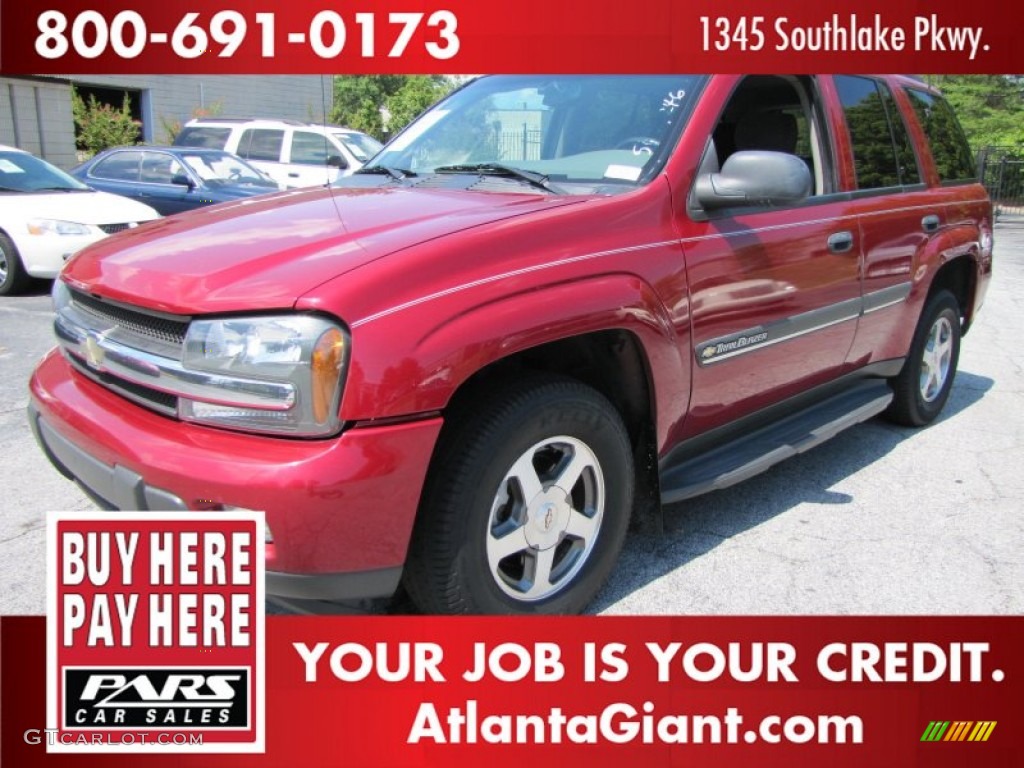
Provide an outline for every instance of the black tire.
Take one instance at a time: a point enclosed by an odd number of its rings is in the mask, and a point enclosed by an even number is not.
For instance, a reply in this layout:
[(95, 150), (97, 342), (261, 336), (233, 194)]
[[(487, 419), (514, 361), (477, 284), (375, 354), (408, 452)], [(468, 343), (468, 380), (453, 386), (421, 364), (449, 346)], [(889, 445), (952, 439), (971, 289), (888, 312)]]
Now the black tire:
[(33, 281), (25, 271), (16, 247), (7, 235), (0, 231), (0, 296), (13, 295), (22, 291)]
[(423, 613), (520, 614), (576, 614), (590, 602), (613, 568), (625, 537), (632, 505), (634, 478), (631, 445), (620, 415), (606, 398), (589, 387), (567, 378), (529, 378), (515, 386), (493, 393), (487, 399), (453, 413), (442, 434), (425, 487), (405, 569), (404, 582), (411, 599)]
[(950, 291), (940, 290), (929, 299), (923, 311), (913, 338), (907, 359), (900, 374), (890, 381), (895, 396), (885, 415), (894, 422), (908, 426), (924, 426), (935, 420), (942, 410), (950, 394), (957, 367), (960, 349), (961, 331), (960, 306)]

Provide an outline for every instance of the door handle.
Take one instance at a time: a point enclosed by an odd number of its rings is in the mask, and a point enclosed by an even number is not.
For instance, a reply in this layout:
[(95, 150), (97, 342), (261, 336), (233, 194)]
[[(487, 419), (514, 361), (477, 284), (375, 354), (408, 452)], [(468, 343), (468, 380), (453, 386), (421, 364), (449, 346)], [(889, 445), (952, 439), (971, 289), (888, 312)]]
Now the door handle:
[(938, 215), (932, 214), (933, 215), (928, 215), (922, 218), (921, 223), (923, 230), (927, 233), (934, 233), (939, 229), (940, 221)]
[(292, 173), (288, 173), (288, 177), (291, 178), (298, 178), (300, 174), (297, 172), (290, 172)]
[(851, 251), (854, 243), (853, 234), (848, 231), (834, 233), (828, 237), (827, 244), (830, 251), (839, 254), (846, 253)]

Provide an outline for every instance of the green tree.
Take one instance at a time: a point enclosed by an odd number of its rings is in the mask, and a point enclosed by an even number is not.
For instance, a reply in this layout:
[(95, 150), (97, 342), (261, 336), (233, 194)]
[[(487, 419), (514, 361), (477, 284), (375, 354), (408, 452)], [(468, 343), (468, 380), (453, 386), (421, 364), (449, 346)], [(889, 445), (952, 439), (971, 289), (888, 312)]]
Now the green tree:
[[(441, 76), (369, 75), (365, 76), (338, 76), (334, 78), (333, 95), (332, 122), (363, 131), (378, 138), (393, 135), (427, 107), (448, 93), (456, 85), (448, 77)], [(389, 115), (390, 119), (385, 125), (385, 115)]]
[(989, 146), (1004, 146), (1024, 149), (1024, 84), (1020, 75), (932, 75), (925, 77), (926, 81), (940, 89), (955, 110), (973, 151)]
[(395, 134), (407, 125), (422, 112), (449, 93), (453, 88), (453, 84), (446, 78), (434, 76), (410, 76), (388, 100), (386, 105), (389, 113), (388, 130), (391, 135)]
[(132, 118), (130, 97), (125, 93), (121, 108), (116, 109), (109, 105), (98, 102), (94, 95), (90, 95), (87, 103), (72, 87), (72, 110), (76, 131), (76, 142), (79, 149), (88, 152), (90, 156), (108, 147), (135, 144), (139, 142), (139, 123)]
[(370, 76), (335, 76), (333, 87), (333, 105), (331, 115), (331, 122), (349, 127), (380, 138), (384, 132), (382, 110), (385, 106), (388, 96), (398, 90), (401, 84), (401, 76), (387, 75), (374, 75)]

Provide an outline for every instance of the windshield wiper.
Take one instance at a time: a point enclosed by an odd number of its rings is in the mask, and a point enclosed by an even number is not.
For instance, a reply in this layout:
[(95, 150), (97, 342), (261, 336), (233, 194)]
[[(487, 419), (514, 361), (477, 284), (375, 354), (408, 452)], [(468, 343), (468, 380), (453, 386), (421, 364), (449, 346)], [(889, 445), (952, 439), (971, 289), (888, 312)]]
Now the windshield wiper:
[(25, 190), (6, 186), (0, 184), (0, 192), (25, 192)]
[(400, 169), (382, 165), (377, 165), (370, 167), (363, 167), (355, 171), (354, 174), (385, 174), (390, 176), (394, 179), (400, 181), (406, 178), (417, 176), (416, 172), (406, 169)]
[(548, 175), (499, 163), (488, 162), (477, 164), (461, 164), (435, 167), (434, 173), (475, 173), (485, 176), (501, 176), (515, 178), (526, 182), (532, 186), (556, 194), (563, 194), (563, 192), (549, 183)]
[(36, 192), (51, 191), (75, 192), (84, 191), (88, 191), (87, 188), (79, 188), (63, 186), (44, 186), (35, 188), (30, 191)]

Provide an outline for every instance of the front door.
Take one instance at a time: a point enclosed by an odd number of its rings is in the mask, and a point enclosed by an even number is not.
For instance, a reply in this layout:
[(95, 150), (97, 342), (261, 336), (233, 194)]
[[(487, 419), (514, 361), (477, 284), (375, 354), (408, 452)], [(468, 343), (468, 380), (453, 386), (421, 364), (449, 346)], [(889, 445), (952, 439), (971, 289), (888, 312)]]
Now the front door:
[(715, 127), (701, 171), (723, 163), (731, 153), (747, 150), (769, 150), (797, 155), (807, 164), (812, 186), (811, 196), (792, 206), (736, 207), (694, 215), (692, 205), (679, 222), (690, 291), (693, 367), (690, 416), (683, 436), (692, 436), (754, 412), (840, 375), (855, 335), (860, 308), (861, 245), (856, 216), (847, 197), (837, 193), (831, 143), (822, 117), (824, 110), (815, 80), (809, 77), (752, 76), (736, 81)]

